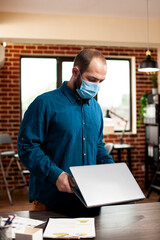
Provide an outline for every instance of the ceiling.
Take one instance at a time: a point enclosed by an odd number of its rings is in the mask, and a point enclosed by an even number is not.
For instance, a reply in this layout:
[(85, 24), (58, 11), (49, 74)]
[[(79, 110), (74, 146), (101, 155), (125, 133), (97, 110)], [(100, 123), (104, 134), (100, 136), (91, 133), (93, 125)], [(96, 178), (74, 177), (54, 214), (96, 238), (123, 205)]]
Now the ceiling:
[[(0, 0), (0, 12), (13, 12), (22, 13), (45, 14), (64, 15), (79, 16), (96, 16), (100, 17), (129, 18), (147, 18), (147, 0)], [(149, 19), (160, 19), (160, 0), (149, 0)]]

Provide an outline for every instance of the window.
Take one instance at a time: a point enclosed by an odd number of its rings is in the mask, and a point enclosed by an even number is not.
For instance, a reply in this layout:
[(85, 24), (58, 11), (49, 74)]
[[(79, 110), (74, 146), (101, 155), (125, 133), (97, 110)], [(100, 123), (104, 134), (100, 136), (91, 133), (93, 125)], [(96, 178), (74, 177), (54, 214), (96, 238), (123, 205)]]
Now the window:
[(62, 82), (67, 81), (69, 80), (72, 74), (73, 62), (74, 61), (63, 61), (62, 64)]
[[(33, 100), (36, 96), (44, 92), (49, 91), (61, 86), (64, 81), (69, 80), (72, 74), (72, 69), (73, 65), (74, 57), (32, 57), (26, 56), (21, 58), (21, 102), (22, 116), (28, 106)], [(128, 121), (126, 129), (128, 131), (132, 131), (132, 99), (131, 97), (132, 93), (131, 88), (132, 84), (131, 77), (131, 59), (119, 58), (108, 58), (107, 61), (107, 73), (106, 80), (101, 83), (100, 90), (97, 95), (97, 99), (102, 109), (104, 118), (108, 109)], [(119, 118), (112, 114), (111, 116), (115, 127), (115, 131), (123, 131), (125, 122)]]
[[(127, 131), (131, 131), (131, 114), (132, 110), (131, 105), (131, 72), (130, 74), (131, 64), (130, 59), (107, 59), (107, 75), (105, 81), (103, 81), (101, 85), (100, 90), (98, 93), (97, 99), (102, 109), (103, 115), (105, 118), (107, 110), (110, 110), (117, 115), (128, 121), (126, 128)], [(125, 123), (122, 119), (118, 117), (113, 114), (110, 114), (113, 121), (115, 131), (121, 131), (124, 129)]]
[(23, 118), (24, 113), (28, 107), (31, 102), (35, 99), (35, 97), (47, 91), (51, 90), (56, 89), (57, 85), (57, 60), (53, 58), (49, 58), (29, 57), (21, 57), (21, 118)]

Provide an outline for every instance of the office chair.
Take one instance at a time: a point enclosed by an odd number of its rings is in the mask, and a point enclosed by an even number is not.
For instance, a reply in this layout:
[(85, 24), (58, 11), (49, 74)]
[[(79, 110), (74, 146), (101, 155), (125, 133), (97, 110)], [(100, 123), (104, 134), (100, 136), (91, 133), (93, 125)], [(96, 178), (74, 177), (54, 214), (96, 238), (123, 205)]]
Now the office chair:
[[(17, 155), (14, 149), (13, 142), (11, 136), (8, 134), (0, 134), (0, 146), (3, 145), (4, 145), (9, 149), (0, 152), (0, 165), (4, 182), (5, 184), (6, 189), (10, 204), (12, 205), (13, 204), (11, 195), (11, 191), (19, 187), (22, 187), (27, 186), (27, 182), (22, 169), (19, 161), (18, 154)], [(8, 184), (6, 176), (7, 178), (9, 171), (9, 170), (14, 160), (15, 161), (16, 161), (17, 166), (23, 180), (24, 184), (20, 186), (15, 186), (11, 188), (9, 188)], [(5, 171), (3, 165), (2, 158), (5, 157), (10, 157), (10, 161), (8, 166), (5, 173)]]
[(112, 143), (106, 143), (105, 146), (106, 150), (108, 154), (112, 154), (111, 153), (114, 147), (114, 144)]

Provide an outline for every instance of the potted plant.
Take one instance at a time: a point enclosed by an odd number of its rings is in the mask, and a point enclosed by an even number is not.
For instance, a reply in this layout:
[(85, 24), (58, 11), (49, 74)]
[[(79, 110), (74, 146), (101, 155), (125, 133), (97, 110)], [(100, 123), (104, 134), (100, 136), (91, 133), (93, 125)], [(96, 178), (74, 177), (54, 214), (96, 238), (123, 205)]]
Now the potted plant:
[(157, 86), (158, 88), (157, 79), (157, 72), (153, 73), (152, 72), (151, 77), (153, 87), (152, 90), (152, 94), (158, 94), (158, 90)]
[(141, 98), (140, 101), (139, 115), (138, 118), (138, 126), (142, 126), (141, 125), (143, 122), (143, 120), (145, 116), (146, 111), (146, 107), (148, 103), (148, 102), (147, 98), (150, 93), (144, 93)]

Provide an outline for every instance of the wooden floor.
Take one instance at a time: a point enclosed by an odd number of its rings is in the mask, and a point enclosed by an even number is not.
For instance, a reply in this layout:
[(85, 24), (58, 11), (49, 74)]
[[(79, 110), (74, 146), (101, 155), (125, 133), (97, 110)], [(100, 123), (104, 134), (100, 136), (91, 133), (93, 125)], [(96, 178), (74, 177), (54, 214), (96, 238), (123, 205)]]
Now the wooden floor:
[[(29, 203), (28, 198), (28, 192), (27, 187), (22, 188), (24, 189), (16, 189), (12, 194), (13, 205), (10, 205), (7, 195), (6, 191), (4, 190), (0, 190), (0, 212), (15, 211), (19, 211), (32, 210), (32, 203)], [(152, 202), (156, 202), (158, 201), (160, 196), (155, 192), (153, 190), (149, 198), (141, 201), (138, 201), (138, 203)], [(147, 195), (147, 191), (145, 190), (144, 189), (144, 194)]]
[(29, 203), (28, 196), (28, 191), (27, 187), (25, 187), (21, 189), (17, 189), (13, 191), (12, 196), (13, 205), (10, 205), (6, 191), (1, 191), (0, 196), (0, 212), (15, 211), (19, 211), (32, 210), (32, 203)]

